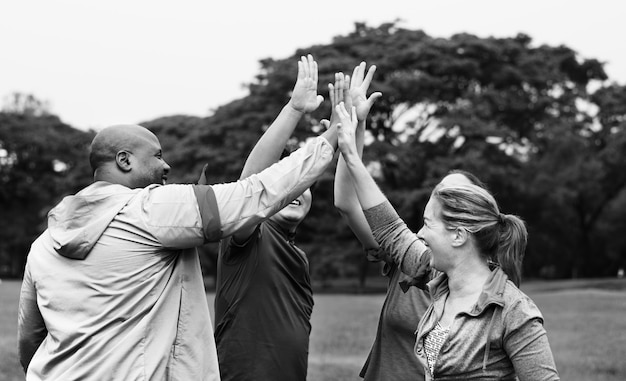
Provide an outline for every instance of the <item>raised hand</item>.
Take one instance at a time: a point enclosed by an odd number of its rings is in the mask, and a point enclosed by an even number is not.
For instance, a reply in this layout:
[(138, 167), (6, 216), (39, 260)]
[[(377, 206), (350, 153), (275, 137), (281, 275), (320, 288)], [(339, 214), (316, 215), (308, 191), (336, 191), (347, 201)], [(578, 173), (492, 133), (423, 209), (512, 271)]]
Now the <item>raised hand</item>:
[(355, 139), (355, 134), (358, 121), (356, 114), (356, 108), (353, 106), (350, 113), (346, 110), (345, 103), (342, 102), (335, 107), (335, 111), (339, 119), (337, 126), (338, 147), (347, 163), (351, 159), (355, 159), (360, 160)]
[(350, 97), (352, 104), (356, 109), (356, 114), (359, 121), (365, 121), (372, 106), (378, 98), (382, 96), (382, 92), (375, 92), (370, 95), (368, 99), (367, 95), (366, 95), (376, 69), (375, 65), (371, 66), (365, 75), (366, 63), (362, 61), (353, 71), (352, 79), (350, 83), (349, 90)]
[[(348, 86), (349, 82), (349, 76), (344, 76), (344, 74), (340, 72), (335, 74), (335, 81), (334, 86), (332, 83), (328, 85), (329, 90), (329, 94), (331, 102), (331, 111), (330, 124), (331, 126), (339, 123), (339, 117), (336, 111), (336, 106), (343, 102), (347, 102), (349, 98), (349, 90)], [(347, 104), (346, 107), (352, 107)]]
[(305, 113), (313, 111), (318, 108), (325, 98), (317, 94), (318, 78), (318, 67), (316, 62), (311, 54), (306, 57), (302, 56), (298, 64), (298, 74), (295, 86), (294, 87), (289, 104), (294, 110)]

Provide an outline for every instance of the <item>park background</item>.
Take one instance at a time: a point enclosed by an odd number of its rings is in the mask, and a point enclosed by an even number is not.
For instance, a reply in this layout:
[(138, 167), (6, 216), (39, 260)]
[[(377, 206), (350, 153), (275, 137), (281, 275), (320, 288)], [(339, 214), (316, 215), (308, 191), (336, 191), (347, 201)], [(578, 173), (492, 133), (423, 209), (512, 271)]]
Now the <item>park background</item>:
[[(523, 289), (532, 296), (546, 316), (546, 326), (560, 372), (565, 380), (617, 380), (626, 378), (625, 281), (617, 276), (626, 266), (626, 86), (610, 75), (605, 57), (584, 55), (564, 43), (546, 43), (522, 30), (505, 36), (478, 35), (462, 31), (440, 38), (419, 27), (409, 27), (399, 19), (391, 18), (374, 24), (355, 21), (345, 33), (337, 33), (328, 41), (319, 40), (258, 60), (258, 71), (244, 84), (242, 94), (213, 108), (206, 116), (180, 113), (123, 122), (139, 122), (160, 137), (167, 162), (173, 167), (169, 182), (194, 183), (206, 162), (213, 183), (237, 180), (247, 153), (287, 101), (296, 75), (296, 62), (301, 55), (311, 53), (320, 64), (319, 92), (328, 99), (326, 86), (336, 71), (350, 72), (362, 59), (378, 67), (370, 90), (384, 93), (370, 113), (368, 142), (363, 160), (410, 228), (419, 229), (422, 211), (433, 185), (453, 167), (475, 172), (495, 194), (504, 212), (520, 215), (527, 222), (530, 238), (524, 265)], [(98, 126), (73, 125), (55, 112), (51, 101), (28, 88), (5, 89), (0, 118), (0, 306), (0, 379), (20, 379), (15, 352), (16, 313), (19, 284), (30, 242), (46, 227), (46, 212), (65, 195), (75, 192), (92, 181), (85, 154)], [(356, 379), (374, 336), (385, 285), (378, 265), (366, 262), (360, 246), (332, 205), (334, 163), (316, 186), (312, 211), (299, 229), (297, 242), (309, 255), (315, 289), (310, 378), (314, 380)], [(328, 102), (302, 120), (291, 142), (294, 147), (320, 132), (319, 120), (330, 114)], [(211, 300), (216, 259), (215, 243), (200, 248), (208, 295)], [(330, 5), (328, 23), (355, 19), (346, 11), (334, 13)], [(83, 81), (103, 77), (115, 82), (106, 72), (79, 72)], [(301, 29), (324, 29), (324, 20), (302, 20)], [(197, 50), (220, 60), (229, 50)], [(40, 48), (50, 59), (63, 61), (63, 53)], [(621, 35), (606, 35), (603, 39), (616, 45)], [(107, 110), (107, 103), (94, 99), (92, 107)], [(297, 28), (281, 32), (291, 38), (298, 35)], [(124, 83), (118, 83), (119, 98), (124, 98)], [(184, 71), (190, 63), (182, 62), (174, 71)], [(150, 40), (150, 29), (137, 43)], [(615, 13), (604, 11), (608, 24)], [(554, 16), (554, 27), (565, 21)], [(177, 79), (164, 75), (163, 83)], [(124, 66), (114, 65), (112, 70), (124, 70)], [(219, 85), (208, 90), (219, 94)], [(565, 8), (575, 3), (558, 2)]]

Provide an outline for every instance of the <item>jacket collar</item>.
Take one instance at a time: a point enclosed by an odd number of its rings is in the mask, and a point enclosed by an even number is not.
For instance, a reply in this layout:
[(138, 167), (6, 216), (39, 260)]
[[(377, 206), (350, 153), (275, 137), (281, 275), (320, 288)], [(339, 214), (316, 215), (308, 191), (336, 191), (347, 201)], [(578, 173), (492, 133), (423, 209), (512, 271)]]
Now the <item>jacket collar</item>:
[[(501, 306), (504, 306), (504, 291), (508, 277), (501, 268), (498, 266), (492, 270), (474, 307), (468, 313), (473, 316), (479, 316), (489, 305), (494, 304)], [(449, 294), (448, 277), (445, 273), (442, 273), (430, 281), (427, 285), (433, 300), (437, 300), (443, 296)]]
[(295, 244), (296, 232), (291, 232), (287, 229), (282, 226), (278, 223), (270, 219), (266, 219), (266, 223), (274, 228), (283, 238), (286, 241), (292, 244)]

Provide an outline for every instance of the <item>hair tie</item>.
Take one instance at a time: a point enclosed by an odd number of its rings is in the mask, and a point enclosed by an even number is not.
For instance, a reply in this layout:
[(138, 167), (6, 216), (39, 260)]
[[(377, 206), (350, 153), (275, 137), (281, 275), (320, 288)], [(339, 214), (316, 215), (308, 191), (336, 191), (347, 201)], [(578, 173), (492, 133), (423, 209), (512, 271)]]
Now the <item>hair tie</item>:
[(498, 222), (500, 225), (504, 225), (505, 223), (505, 215), (501, 213), (499, 213), (498, 216)]

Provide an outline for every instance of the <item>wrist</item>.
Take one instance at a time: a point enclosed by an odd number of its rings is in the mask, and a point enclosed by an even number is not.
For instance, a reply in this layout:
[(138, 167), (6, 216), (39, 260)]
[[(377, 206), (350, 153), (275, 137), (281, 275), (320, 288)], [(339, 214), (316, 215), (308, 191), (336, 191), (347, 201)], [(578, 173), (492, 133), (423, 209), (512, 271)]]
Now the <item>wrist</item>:
[(296, 107), (293, 103), (291, 99), (284, 108), (284, 109), (290, 113), (294, 113), (298, 115), (298, 116), (302, 116), (304, 113), (303, 109)]

